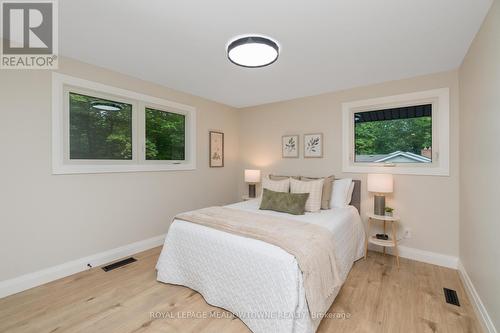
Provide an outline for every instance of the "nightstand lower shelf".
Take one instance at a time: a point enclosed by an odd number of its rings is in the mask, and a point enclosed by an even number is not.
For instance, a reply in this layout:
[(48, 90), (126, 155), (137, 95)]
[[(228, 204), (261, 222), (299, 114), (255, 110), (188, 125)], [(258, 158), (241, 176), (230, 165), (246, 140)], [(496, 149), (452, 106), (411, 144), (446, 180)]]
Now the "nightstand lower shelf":
[(388, 247), (393, 247), (397, 246), (391, 238), (390, 238), (387, 240), (377, 239), (375, 235), (372, 235), (369, 239), (369, 243), (370, 243), (381, 246)]

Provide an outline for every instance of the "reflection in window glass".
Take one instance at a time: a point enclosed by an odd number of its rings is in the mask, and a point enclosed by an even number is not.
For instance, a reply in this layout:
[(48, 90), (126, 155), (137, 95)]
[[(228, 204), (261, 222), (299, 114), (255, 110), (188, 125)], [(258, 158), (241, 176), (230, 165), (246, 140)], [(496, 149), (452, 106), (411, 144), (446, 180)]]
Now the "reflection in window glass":
[(70, 141), (70, 159), (111, 160), (132, 160), (132, 105), (95, 97), (69, 92), (69, 111), (70, 125), (69, 129)]

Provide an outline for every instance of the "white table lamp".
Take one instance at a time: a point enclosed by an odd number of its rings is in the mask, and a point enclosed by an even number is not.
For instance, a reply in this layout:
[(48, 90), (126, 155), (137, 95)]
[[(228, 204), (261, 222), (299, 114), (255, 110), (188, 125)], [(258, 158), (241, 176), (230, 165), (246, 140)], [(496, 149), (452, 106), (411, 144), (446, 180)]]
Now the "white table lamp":
[(261, 176), (261, 174), (260, 170), (257, 170), (247, 169), (244, 171), (245, 181), (247, 183), (249, 183), (249, 197), (251, 198), (255, 198), (256, 196), (256, 184), (260, 182)]
[(385, 198), (384, 193), (393, 193), (393, 178), (392, 174), (369, 174), (367, 182), (368, 191), (375, 193), (374, 202), (374, 214), (379, 215), (385, 215)]

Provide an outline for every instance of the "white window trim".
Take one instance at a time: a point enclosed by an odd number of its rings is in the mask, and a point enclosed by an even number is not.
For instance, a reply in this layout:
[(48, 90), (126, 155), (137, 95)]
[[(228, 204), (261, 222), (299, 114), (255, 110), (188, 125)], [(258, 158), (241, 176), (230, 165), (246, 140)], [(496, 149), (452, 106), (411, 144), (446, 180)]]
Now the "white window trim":
[[(343, 126), (342, 141), (342, 171), (348, 173), (380, 173), (422, 175), (449, 176), (449, 140), (450, 105), (449, 88), (437, 89), (357, 101), (352, 102), (342, 103)], [(425, 102), (426, 103), (433, 102), (432, 116), (433, 130), (433, 162), (428, 164), (409, 163), (389, 164), (384, 164), (380, 163), (376, 164), (358, 163), (354, 162), (354, 113), (362, 111), (366, 111), (401, 106), (414, 105)]]
[[(190, 106), (150, 96), (119, 88), (58, 73), (52, 73), (52, 174), (108, 173), (121, 172), (158, 171), (192, 170), (196, 169), (196, 109)], [(65, 146), (69, 141), (65, 121), (69, 121), (65, 115), (65, 94), (66, 87), (74, 87), (78, 90), (88, 90), (107, 95), (114, 95), (133, 104), (133, 154), (133, 160), (121, 161), (91, 160), (78, 162), (69, 160), (68, 151)], [(155, 106), (166, 111), (186, 114), (186, 161), (146, 161), (144, 155), (144, 129), (137, 128), (145, 121), (139, 118), (144, 115), (143, 106)]]

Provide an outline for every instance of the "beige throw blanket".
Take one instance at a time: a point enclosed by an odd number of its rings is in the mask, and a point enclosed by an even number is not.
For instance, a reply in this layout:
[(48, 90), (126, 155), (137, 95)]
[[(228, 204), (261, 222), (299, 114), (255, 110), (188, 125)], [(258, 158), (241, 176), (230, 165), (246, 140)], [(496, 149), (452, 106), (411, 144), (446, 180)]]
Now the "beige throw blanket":
[(211, 207), (194, 211), (180, 214), (175, 219), (187, 221), (242, 236), (257, 239), (278, 246), (295, 257), (302, 272), (306, 298), (309, 310), (314, 321), (325, 312), (329, 309), (332, 301), (331, 297), (336, 288), (342, 283), (335, 257), (332, 231), (317, 225), (293, 220), (224, 207)]

